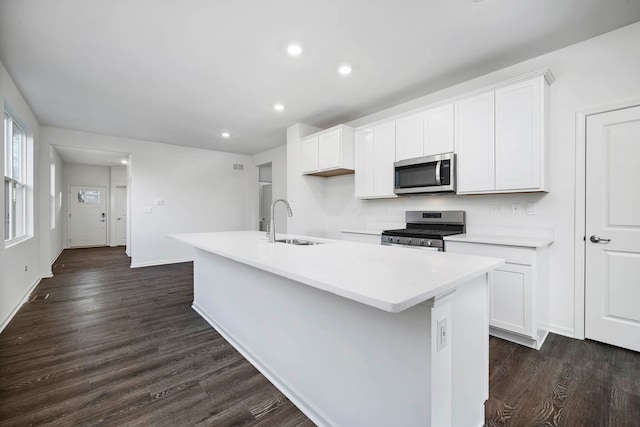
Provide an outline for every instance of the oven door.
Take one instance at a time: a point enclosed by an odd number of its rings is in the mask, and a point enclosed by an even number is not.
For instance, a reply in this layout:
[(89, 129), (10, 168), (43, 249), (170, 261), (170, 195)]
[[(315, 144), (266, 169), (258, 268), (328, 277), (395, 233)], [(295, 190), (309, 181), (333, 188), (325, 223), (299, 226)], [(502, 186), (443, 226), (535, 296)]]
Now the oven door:
[[(431, 239), (431, 246), (426, 246), (418, 245), (407, 243), (394, 243), (394, 238), (390, 236), (383, 235), (381, 238), (381, 244), (387, 246), (391, 246), (422, 250), (435, 251), (444, 251), (444, 245), (442, 240), (436, 239)], [(400, 240), (406, 240), (401, 238), (400, 238)]]

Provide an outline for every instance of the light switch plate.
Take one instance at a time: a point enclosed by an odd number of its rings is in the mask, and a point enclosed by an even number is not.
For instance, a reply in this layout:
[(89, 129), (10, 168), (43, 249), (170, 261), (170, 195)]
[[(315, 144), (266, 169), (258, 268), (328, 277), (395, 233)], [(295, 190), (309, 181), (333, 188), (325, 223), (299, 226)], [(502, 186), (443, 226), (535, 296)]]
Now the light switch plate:
[(437, 321), (437, 352), (443, 349), (447, 346), (448, 338), (447, 322), (447, 318), (445, 318)]
[(529, 202), (531, 203), (526, 203), (526, 213), (529, 215), (535, 215), (535, 203)]
[(514, 203), (516, 204), (512, 204), (512, 215), (520, 215), (521, 213), (521, 204), (519, 203)]

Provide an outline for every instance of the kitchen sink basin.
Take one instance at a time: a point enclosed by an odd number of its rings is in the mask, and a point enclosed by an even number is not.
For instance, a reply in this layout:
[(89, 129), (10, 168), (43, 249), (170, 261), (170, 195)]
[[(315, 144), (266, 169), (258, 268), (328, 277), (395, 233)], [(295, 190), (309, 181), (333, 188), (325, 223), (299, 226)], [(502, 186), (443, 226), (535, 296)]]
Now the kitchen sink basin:
[(322, 242), (311, 241), (307, 240), (297, 239), (277, 239), (276, 242), (289, 244), (303, 246), (309, 246), (322, 244)]

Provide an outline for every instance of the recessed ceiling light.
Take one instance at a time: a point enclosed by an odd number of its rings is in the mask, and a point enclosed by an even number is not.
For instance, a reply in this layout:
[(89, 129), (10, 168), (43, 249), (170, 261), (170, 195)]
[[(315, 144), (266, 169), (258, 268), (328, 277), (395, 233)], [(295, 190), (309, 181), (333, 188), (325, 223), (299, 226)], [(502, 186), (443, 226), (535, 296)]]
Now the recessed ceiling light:
[(279, 103), (275, 104), (274, 104), (273, 108), (277, 111), (283, 111), (284, 109), (284, 105)]
[(230, 133), (228, 132), (222, 132), (221, 135), (223, 138), (228, 138), (230, 137)]
[(299, 56), (302, 52), (302, 48), (300, 45), (296, 44), (292, 44), (287, 47), (287, 52), (292, 56)]
[(344, 64), (345, 65), (341, 65), (338, 69), (339, 74), (343, 75), (344, 76), (351, 74), (352, 70), (352, 68), (350, 65)]
[(122, 164), (125, 165), (129, 162), (127, 160), (123, 159), (119, 162)]

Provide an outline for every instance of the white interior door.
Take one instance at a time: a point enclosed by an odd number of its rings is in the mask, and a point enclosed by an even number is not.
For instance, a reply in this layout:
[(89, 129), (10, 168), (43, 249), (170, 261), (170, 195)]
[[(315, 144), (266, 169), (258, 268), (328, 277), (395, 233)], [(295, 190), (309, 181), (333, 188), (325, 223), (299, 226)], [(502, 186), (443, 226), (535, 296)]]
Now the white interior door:
[(586, 174), (586, 277), (585, 337), (640, 352), (640, 168), (637, 163), (640, 158), (640, 106), (587, 117)]
[(106, 232), (106, 187), (78, 186), (69, 186), (68, 221), (68, 231), (69, 247), (104, 246), (107, 244)]
[(115, 213), (116, 221), (116, 246), (126, 246), (127, 215), (127, 186), (116, 186), (115, 191)]

